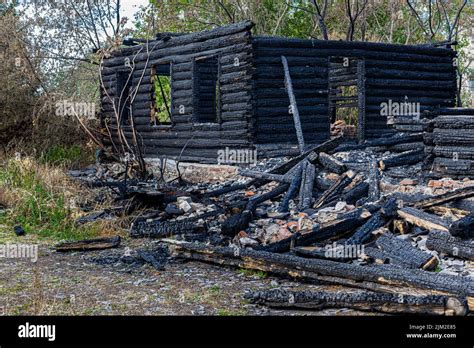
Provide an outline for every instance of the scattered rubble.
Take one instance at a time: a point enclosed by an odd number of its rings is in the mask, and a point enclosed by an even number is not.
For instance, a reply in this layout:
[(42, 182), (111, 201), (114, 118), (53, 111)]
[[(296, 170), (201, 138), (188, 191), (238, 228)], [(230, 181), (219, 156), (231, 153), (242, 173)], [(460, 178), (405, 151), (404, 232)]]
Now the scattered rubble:
[[(136, 238), (157, 238), (169, 245), (171, 257), (263, 271), (279, 276), (342, 285), (348, 288), (348, 295), (317, 293), (304, 294), (283, 292), (252, 294), (252, 301), (271, 306), (288, 306), (284, 302), (291, 294), (298, 300), (291, 306), (302, 308), (352, 308), (390, 313), (422, 313), (452, 315), (464, 315), (473, 306), (474, 272), (472, 265), (474, 247), (472, 243), (474, 180), (451, 178), (434, 179), (426, 173), (425, 153), (419, 148), (423, 135), (415, 132), (357, 144), (343, 143), (343, 137), (339, 136), (317, 146), (307, 147), (296, 156), (262, 161), (250, 170), (241, 168), (232, 180), (219, 183), (168, 183), (151, 180), (142, 182), (114, 175), (106, 180), (101, 173), (112, 171), (111, 167), (74, 174), (77, 179), (101, 192), (107, 190), (116, 197), (117, 211), (93, 212), (80, 219), (81, 223), (126, 211), (123, 207), (128, 206), (128, 214), (135, 212), (130, 221), (130, 236)], [(135, 257), (161, 270), (165, 268), (164, 258), (156, 258), (153, 253), (139, 251)], [(398, 303), (393, 294), (398, 291), (407, 295)], [(353, 288), (366, 289), (352, 295)]]

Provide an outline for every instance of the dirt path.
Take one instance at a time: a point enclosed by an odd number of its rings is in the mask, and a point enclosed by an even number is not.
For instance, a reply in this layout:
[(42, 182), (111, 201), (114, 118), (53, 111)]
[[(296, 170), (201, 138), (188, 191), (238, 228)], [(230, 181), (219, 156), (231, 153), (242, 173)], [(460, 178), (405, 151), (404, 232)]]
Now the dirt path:
[(279, 287), (290, 289), (303, 288), (322, 289), (320, 286), (302, 284), (270, 277), (262, 273), (251, 272), (192, 262), (170, 262), (164, 271), (158, 271), (149, 265), (128, 265), (116, 260), (125, 253), (127, 247), (131, 249), (144, 247), (147, 242), (140, 240), (126, 240), (119, 248), (85, 253), (56, 253), (46, 246), (40, 246), (38, 260), (34, 263), (28, 259), (0, 258), (0, 313), (4, 315), (200, 315), (280, 315), (307, 314), (330, 315), (358, 314), (351, 310), (327, 310), (316, 312), (306, 312), (271, 310), (247, 303), (243, 296), (244, 289), (261, 289)]

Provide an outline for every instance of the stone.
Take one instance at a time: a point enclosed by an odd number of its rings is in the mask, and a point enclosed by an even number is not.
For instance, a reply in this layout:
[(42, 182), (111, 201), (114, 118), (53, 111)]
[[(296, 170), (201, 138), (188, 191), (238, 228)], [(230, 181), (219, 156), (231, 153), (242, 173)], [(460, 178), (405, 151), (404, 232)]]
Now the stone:
[(26, 233), (22, 226), (18, 225), (16, 226), (14, 226), (14, 231), (17, 236), (22, 236), (26, 234)]
[(239, 241), (242, 246), (254, 246), (259, 244), (258, 241), (255, 240), (248, 237), (242, 237), (244, 238), (240, 238)]
[(165, 211), (167, 213), (173, 215), (178, 215), (183, 214), (183, 209), (182, 211), (179, 207), (172, 203), (170, 203), (166, 206)]
[(191, 197), (185, 196), (179, 196), (181, 197), (177, 197), (177, 201), (178, 205), (182, 203), (182, 202), (186, 202), (190, 204), (192, 203), (192, 201)]
[(340, 212), (344, 210), (345, 210), (347, 204), (345, 203), (347, 202), (342, 201), (338, 202), (335, 206), (334, 209), (336, 212)]
[(179, 209), (180, 209), (186, 213), (187, 213), (193, 210), (193, 209), (190, 203), (186, 201), (183, 201), (178, 204)]
[(278, 219), (283, 219), (289, 216), (289, 213), (287, 212), (267, 212), (267, 216), (271, 218)]
[(301, 213), (298, 220), (298, 231), (305, 231), (312, 230), (313, 228), (313, 221), (309, 218), (307, 214)]
[(262, 218), (267, 217), (267, 211), (265, 209), (258, 207), (255, 211), (255, 216), (258, 218)]

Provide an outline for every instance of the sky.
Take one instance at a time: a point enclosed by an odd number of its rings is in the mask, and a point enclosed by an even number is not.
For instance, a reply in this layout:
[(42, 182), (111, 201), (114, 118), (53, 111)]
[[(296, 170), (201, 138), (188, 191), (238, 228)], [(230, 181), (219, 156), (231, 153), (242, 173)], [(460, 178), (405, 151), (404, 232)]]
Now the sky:
[(121, 5), (121, 13), (122, 17), (127, 17), (128, 21), (126, 27), (132, 27), (133, 19), (134, 19), (134, 15), (138, 10), (140, 6), (145, 6), (149, 4), (149, 0), (122, 0)]

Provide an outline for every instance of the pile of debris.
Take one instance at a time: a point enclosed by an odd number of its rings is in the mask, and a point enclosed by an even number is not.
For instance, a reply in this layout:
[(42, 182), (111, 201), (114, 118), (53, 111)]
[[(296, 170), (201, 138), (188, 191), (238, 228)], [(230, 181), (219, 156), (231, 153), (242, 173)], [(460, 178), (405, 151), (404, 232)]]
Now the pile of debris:
[[(442, 181), (428, 180), (423, 169), (424, 153), (422, 133), (401, 134), (360, 144), (347, 144), (342, 136), (304, 150), (299, 155), (280, 160), (272, 169), (266, 169), (269, 162), (261, 163), (262, 170), (241, 169), (238, 177), (223, 186), (204, 184), (171, 185), (162, 183), (110, 180), (95, 185), (117, 190), (118, 199), (131, 201), (149, 209), (134, 217), (130, 230), (131, 237), (159, 238), (169, 246), (172, 257), (264, 271), (279, 276), (346, 286), (348, 293), (288, 293), (284, 291), (246, 294), (253, 302), (267, 305), (305, 308), (346, 307), (394, 313), (466, 314), (473, 305), (474, 283), (470, 261), (474, 261), (474, 201), (474, 181)], [(94, 186), (94, 175), (84, 181)]]

